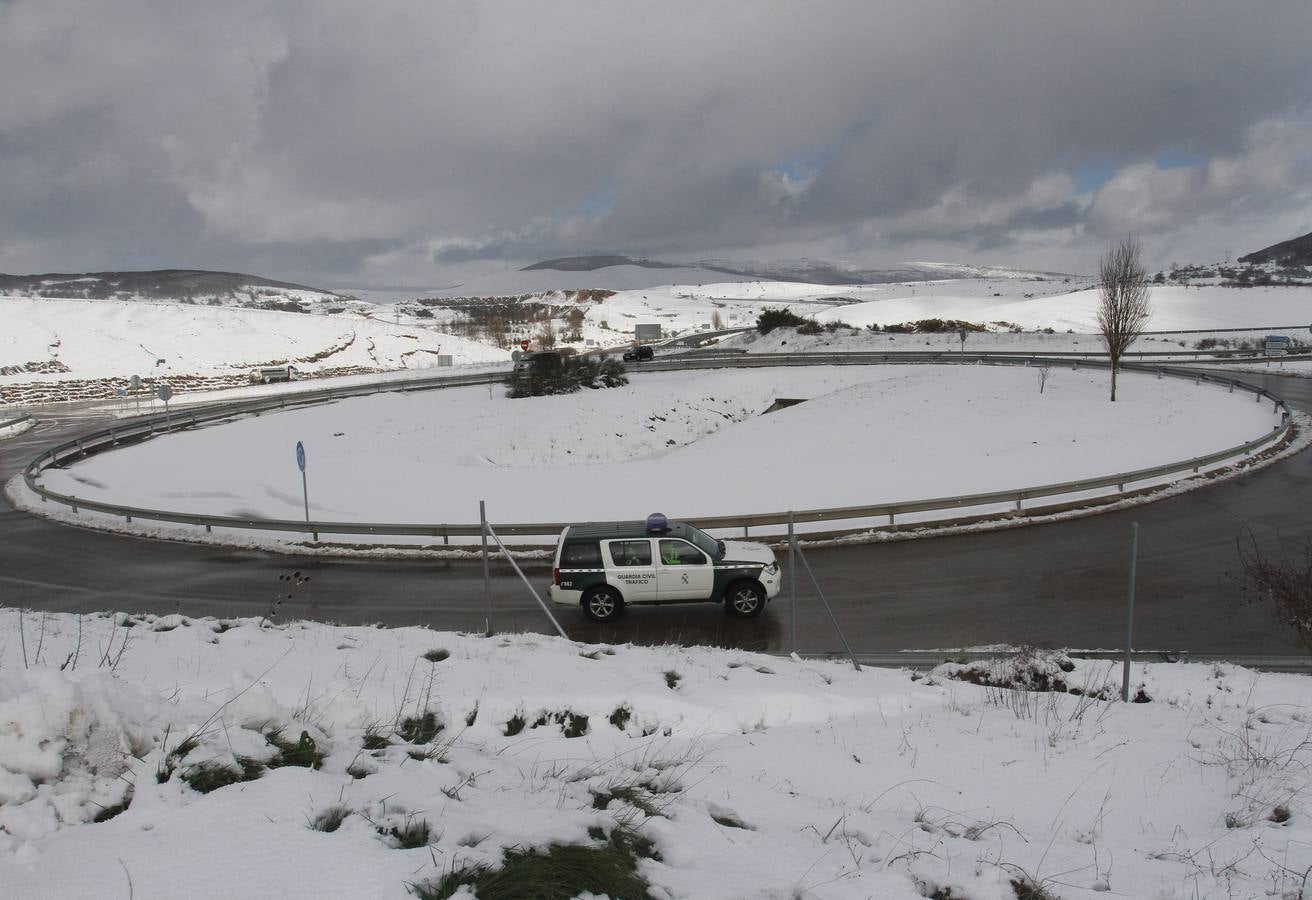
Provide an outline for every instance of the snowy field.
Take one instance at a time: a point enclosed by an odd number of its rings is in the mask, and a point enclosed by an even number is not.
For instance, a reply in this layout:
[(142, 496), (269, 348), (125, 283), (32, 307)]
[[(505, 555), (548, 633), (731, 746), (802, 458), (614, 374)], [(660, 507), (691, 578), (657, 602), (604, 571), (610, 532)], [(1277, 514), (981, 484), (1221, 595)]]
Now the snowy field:
[(605, 854), (636, 887), (615, 895), (704, 900), (1013, 900), (1017, 898), (1300, 898), (1311, 866), (1312, 683), (1304, 676), (1260, 674), (1225, 664), (1135, 665), (1131, 685), (1138, 703), (1119, 702), (1119, 665), (1042, 655), (971, 667), (976, 680), (1050, 687), (1046, 692), (962, 683), (952, 663), (929, 675), (697, 648), (592, 647), (535, 635), (483, 637), (410, 629), (29, 613), (0, 610), (0, 880), (5, 898), (101, 898), (365, 897), (396, 900), (482, 865), (534, 885), (523, 861)]
[[(554, 397), (507, 400), (501, 386), (460, 388), (416, 394), (380, 394), (164, 436), (44, 473), (44, 485), (57, 492), (126, 505), (218, 515), (295, 519), (305, 514), (293, 449), (298, 440), (306, 447), (311, 518), (325, 520), (432, 523), (477, 521), (478, 500), (486, 500), (493, 522), (634, 519), (658, 509), (678, 518), (882, 503), (1009, 489), (1087, 478), (1168, 463), (1235, 446), (1270, 431), (1279, 420), (1269, 404), (1215, 387), (1124, 373), (1118, 403), (1108, 403), (1106, 372), (1053, 370), (1042, 394), (1034, 368), (967, 366), (880, 366), (803, 368), (640, 374), (627, 387)], [(764, 414), (780, 397), (806, 402)]]
[[(172, 303), (66, 300), (0, 297), (0, 403), (10, 406), (111, 398), (132, 374), (146, 379), (148, 395), (161, 380), (169, 380), (177, 396), (239, 386), (252, 367), (289, 361), (310, 377), (429, 369), (437, 365), (439, 355), (451, 355), (453, 364), (507, 364), (509, 352), (448, 333), (458, 313), (438, 306), (424, 311), (430, 319), (414, 317), (420, 307), (372, 306), (367, 317), (350, 310), (338, 314), (310, 315)], [(766, 306), (780, 306), (821, 323), (842, 323), (860, 328), (940, 318), (969, 320), (990, 330), (969, 335), (966, 350), (1102, 352), (1095, 324), (1097, 293), (1085, 282), (1000, 277), (872, 285), (821, 285), (762, 281), (674, 284), (595, 294), (587, 303), (560, 289), (545, 289), (534, 300), (552, 307), (558, 346), (615, 347), (629, 344), (638, 324), (660, 325), (666, 335), (693, 335), (714, 327), (749, 328)], [(1161, 331), (1248, 328), (1250, 334), (1216, 334), (1223, 339), (1256, 338), (1274, 326), (1300, 340), (1312, 309), (1312, 288), (1294, 287), (1237, 289), (1214, 286), (1153, 288), (1154, 314), (1148, 329)], [(958, 349), (955, 334), (885, 335), (866, 332), (840, 339), (826, 334), (803, 345), (836, 349)], [(754, 342), (752, 335), (724, 339), (726, 348), (748, 344), (755, 350), (795, 350), (800, 340), (790, 329)], [(1133, 351), (1190, 350), (1205, 334), (1146, 336)], [(543, 323), (521, 323), (514, 339), (535, 337)], [(583, 311), (577, 339), (570, 342), (568, 315)]]
[(454, 364), (508, 360), (509, 353), (475, 342), (429, 330), (410, 329), (353, 315), (329, 316), (172, 304), (102, 300), (59, 300), (0, 297), (0, 312), (5, 326), (0, 331), (0, 368), (31, 369), (0, 375), (0, 385), (47, 380), (143, 377), (234, 373), (244, 374), (254, 367), (291, 361), (308, 374), (329, 368), (394, 369), (436, 367), (438, 354), (451, 354)]
[[(1074, 331), (1088, 343), (1096, 341), (1098, 291), (1085, 282), (969, 280), (858, 286), (824, 286), (762, 282), (692, 286), (678, 285), (619, 293), (588, 309), (587, 322), (631, 332), (633, 322), (657, 323), (679, 332), (707, 328), (717, 312), (725, 327), (751, 326), (765, 306), (781, 306), (822, 323), (838, 322), (859, 327), (897, 324), (934, 318), (962, 320), (1004, 331), (1015, 325), (1028, 331), (1050, 328), (1060, 332)], [(1153, 286), (1152, 293), (1153, 314), (1147, 329), (1159, 331), (1298, 326), (1305, 329), (1312, 320), (1312, 287), (1226, 288), (1222, 287)]]

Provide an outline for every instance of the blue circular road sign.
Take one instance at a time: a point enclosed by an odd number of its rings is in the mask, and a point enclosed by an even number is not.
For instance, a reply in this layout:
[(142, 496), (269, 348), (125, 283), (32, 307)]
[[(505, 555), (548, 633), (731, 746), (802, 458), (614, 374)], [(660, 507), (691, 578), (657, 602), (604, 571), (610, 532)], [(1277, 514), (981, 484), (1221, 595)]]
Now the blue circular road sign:
[(305, 472), (306, 466), (306, 460), (304, 447), (302, 442), (298, 441), (296, 445), (296, 459), (300, 471)]

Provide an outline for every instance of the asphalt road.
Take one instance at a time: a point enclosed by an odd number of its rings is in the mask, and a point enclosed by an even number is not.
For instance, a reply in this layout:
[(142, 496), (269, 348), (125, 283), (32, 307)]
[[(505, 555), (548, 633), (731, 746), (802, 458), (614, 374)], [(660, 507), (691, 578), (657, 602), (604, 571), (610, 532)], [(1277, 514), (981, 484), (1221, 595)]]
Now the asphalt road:
[[(1246, 525), (1263, 540), (1312, 532), (1312, 458), (1304, 452), (1251, 475), (1136, 508), (1060, 523), (948, 537), (810, 550), (807, 556), (852, 646), (861, 651), (1015, 643), (1048, 644), (1081, 648), (1120, 647), (1123, 640), (1130, 522), (1140, 523), (1135, 646), (1202, 654), (1296, 653), (1301, 650), (1263, 605), (1245, 602), (1237, 585), (1235, 539)], [(269, 614), (286, 585), (278, 577), (298, 570), (311, 579), (276, 607), (276, 616), (348, 623), (423, 624), (442, 629), (482, 630), (487, 619), (480, 562), (319, 559), (175, 542), (148, 541), (50, 523), (0, 504), (0, 606), (79, 612), (109, 610), (231, 617)], [(790, 605), (782, 594), (759, 620), (740, 623), (709, 604), (632, 610), (616, 625), (596, 626), (568, 607), (553, 609), (572, 637), (588, 641), (705, 644), (775, 650), (791, 648)], [(0, 444), (0, 479), (8, 480), (47, 445), (98, 426), (95, 413), (70, 410), (45, 414), (37, 428)], [(492, 624), (497, 630), (550, 631), (550, 626), (527, 589), (503, 560), (493, 564)], [(797, 643), (801, 650), (835, 650), (842, 646), (804, 572), (798, 574)], [(1244, 374), (1304, 411), (1312, 410), (1312, 380)], [(527, 563), (524, 570), (541, 590), (551, 575), (546, 563)]]

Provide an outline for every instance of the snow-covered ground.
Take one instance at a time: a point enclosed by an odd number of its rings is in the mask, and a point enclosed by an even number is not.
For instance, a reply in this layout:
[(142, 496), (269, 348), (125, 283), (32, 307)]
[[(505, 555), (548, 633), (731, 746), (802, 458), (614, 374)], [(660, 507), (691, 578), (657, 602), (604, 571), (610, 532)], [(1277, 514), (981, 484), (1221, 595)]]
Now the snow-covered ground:
[(354, 315), (326, 316), (201, 306), (103, 300), (41, 299), (0, 297), (0, 313), (6, 325), (0, 332), (0, 385), (129, 377), (166, 378), (181, 375), (244, 375), (253, 367), (291, 362), (307, 374), (330, 369), (386, 370), (436, 367), (439, 355), (451, 355), (453, 364), (509, 360), (509, 353), (476, 342), (430, 330), (407, 328)]
[[(896, 286), (883, 297), (823, 312), (816, 319), (863, 326), (875, 323), (883, 325), (933, 318), (964, 320), (979, 324), (1006, 323), (1029, 330), (1047, 328), (1096, 334), (1099, 293), (1094, 287), (1049, 296), (1037, 291), (1033, 297), (1015, 297), (1015, 292), (998, 297), (961, 292), (958, 283), (939, 284), (924, 288), (911, 285), (911, 295), (906, 294), (906, 286)], [(1148, 330), (1192, 330), (1301, 325), (1312, 320), (1312, 287), (1269, 287), (1242, 289), (1219, 287), (1154, 286), (1151, 291), (1152, 315)]]
[[(1108, 403), (1106, 372), (1053, 370), (1040, 394), (1037, 370), (1017, 367), (879, 365), (637, 374), (627, 387), (554, 397), (507, 399), (501, 386), (456, 388), (417, 394), (380, 394), (176, 433), (45, 472), (42, 482), (53, 491), (117, 504), (218, 515), (291, 519), (303, 516), (301, 485), (292, 450), (299, 440), (306, 447), (310, 516), (319, 520), (425, 523), (477, 521), (478, 500), (486, 500), (493, 522), (633, 519), (657, 509), (683, 518), (918, 500), (1076, 480), (1169, 463), (1232, 447), (1270, 431), (1280, 420), (1269, 403), (1254, 403), (1251, 395), (1174, 379), (1123, 374), (1117, 403)], [(807, 401), (763, 415), (780, 398)]]
[(1131, 684), (1138, 703), (1119, 702), (1119, 665), (1040, 654), (973, 668), (977, 680), (1047, 686), (1046, 692), (962, 683), (950, 663), (931, 675), (697, 648), (594, 647), (536, 635), (493, 636), (311, 624), (25, 613), (0, 609), (0, 883), (7, 898), (52, 898), (411, 897), (413, 888), (483, 864), (498, 870), (531, 849), (630, 847), (610, 857), (634, 866), (653, 898), (711, 900), (920, 900), (924, 898), (1300, 898), (1312, 865), (1312, 683), (1304, 676), (1260, 674), (1225, 664), (1135, 665)]
[[(370, 306), (367, 317), (351, 310), (335, 315), (308, 315), (170, 303), (0, 298), (0, 403), (11, 405), (114, 396), (112, 389), (134, 373), (148, 380), (170, 379), (176, 394), (234, 386), (254, 365), (290, 361), (311, 376), (435, 367), (439, 355), (450, 355), (454, 364), (507, 361), (509, 352), (449, 333), (464, 313), (453, 309), (406, 304)], [(869, 285), (825, 285), (764, 281), (671, 284), (583, 294), (547, 289), (530, 299), (551, 308), (558, 347), (615, 347), (631, 343), (637, 324), (660, 325), (666, 335), (689, 335), (714, 328), (749, 328), (766, 306), (780, 306), (824, 324), (887, 325), (935, 318), (967, 320), (990, 329), (969, 336), (966, 349), (1101, 351), (1095, 323), (1096, 292), (1083, 280), (1041, 280), (997, 277)], [(1167, 286), (1153, 288), (1154, 314), (1148, 329), (1162, 331), (1249, 328), (1248, 335), (1216, 335), (1225, 339), (1257, 338), (1274, 326), (1299, 339), (1312, 307), (1312, 287), (1228, 288)], [(957, 346), (954, 335), (870, 335), (856, 335), (840, 345), (831, 335), (808, 343), (839, 349), (947, 349)], [(1134, 350), (1191, 349), (1204, 335), (1146, 336)], [(536, 339), (543, 322), (521, 322), (510, 337)], [(753, 349), (785, 348), (791, 329), (765, 339)], [(584, 313), (574, 341), (569, 315)], [(83, 389), (56, 391), (60, 384), (79, 384)]]

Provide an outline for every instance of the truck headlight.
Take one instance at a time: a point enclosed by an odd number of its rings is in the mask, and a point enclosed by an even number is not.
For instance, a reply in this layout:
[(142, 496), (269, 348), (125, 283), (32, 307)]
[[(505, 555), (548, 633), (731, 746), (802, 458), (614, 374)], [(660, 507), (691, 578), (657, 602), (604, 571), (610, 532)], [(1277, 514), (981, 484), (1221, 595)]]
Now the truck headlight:
[(763, 569), (764, 574), (772, 577), (779, 573), (779, 567), (777, 561), (771, 563)]

